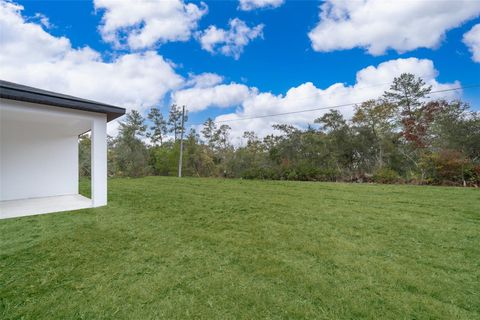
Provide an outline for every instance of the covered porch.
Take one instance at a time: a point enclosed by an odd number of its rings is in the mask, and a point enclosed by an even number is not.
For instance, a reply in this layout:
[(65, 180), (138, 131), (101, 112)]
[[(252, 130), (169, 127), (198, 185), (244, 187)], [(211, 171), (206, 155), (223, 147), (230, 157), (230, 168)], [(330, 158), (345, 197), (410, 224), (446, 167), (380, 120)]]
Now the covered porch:
[[(107, 204), (107, 140), (106, 129), (107, 121), (124, 114), (124, 109), (107, 106), (90, 101), (5, 82), (2, 82), (0, 112), (0, 219), (103, 206)], [(91, 199), (79, 194), (79, 157), (78, 136), (90, 131), (91, 145)]]

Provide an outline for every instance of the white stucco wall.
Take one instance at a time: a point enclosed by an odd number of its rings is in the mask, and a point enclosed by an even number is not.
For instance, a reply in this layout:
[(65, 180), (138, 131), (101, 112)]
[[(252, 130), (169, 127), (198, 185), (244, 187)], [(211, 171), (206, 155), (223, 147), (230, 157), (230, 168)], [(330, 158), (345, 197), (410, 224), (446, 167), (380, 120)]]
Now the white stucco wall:
[(2, 187), (0, 200), (8, 200), (70, 194), (78, 194), (78, 138), (74, 135), (59, 134), (54, 127), (43, 124), (32, 124), (7, 122), (2, 124), (0, 142), (1, 148), (1, 170), (0, 183)]
[[(6, 100), (2, 100), (0, 107), (0, 201), (73, 194), (78, 194), (78, 135), (91, 129), (93, 124), (100, 121), (105, 127), (106, 120), (105, 115), (67, 109)], [(106, 173), (105, 175), (105, 192), (106, 196)]]

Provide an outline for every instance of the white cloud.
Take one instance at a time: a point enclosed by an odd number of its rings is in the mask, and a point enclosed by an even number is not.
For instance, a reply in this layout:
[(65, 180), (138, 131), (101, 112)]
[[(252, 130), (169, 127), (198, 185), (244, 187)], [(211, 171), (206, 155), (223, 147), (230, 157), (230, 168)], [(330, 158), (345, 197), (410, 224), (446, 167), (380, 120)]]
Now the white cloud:
[(170, 0), (166, 1), (156, 0), (94, 0), (95, 9), (103, 10), (102, 24), (100, 27), (101, 34), (104, 40), (119, 46), (126, 44), (133, 49), (141, 49), (151, 47), (158, 43), (163, 43), (171, 41), (186, 41), (191, 37), (192, 33), (197, 27), (198, 21), (208, 10), (206, 5), (202, 2), (198, 5), (191, 3), (185, 3), (181, 0)]
[(41, 25), (34, 23), (27, 23), (20, 14), (22, 7), (13, 3), (1, 1), (0, 5), (0, 66), (1, 70), (11, 65), (17, 66), (22, 63), (21, 59), (26, 58), (25, 63), (33, 62), (38, 63), (58, 57), (70, 49), (70, 41), (64, 37), (53, 37), (42, 29)]
[[(435, 91), (459, 86), (459, 82), (449, 83), (440, 83), (435, 79), (438, 74), (431, 60), (410, 58), (393, 60), (382, 63), (377, 66), (370, 66), (357, 72), (355, 84), (350, 86), (340, 83), (336, 83), (324, 89), (316, 87), (313, 83), (307, 82), (288, 90), (285, 95), (276, 95), (269, 92), (259, 92), (251, 88), (249, 94), (244, 94), (244, 101), (232, 100), (231, 106), (241, 105), (236, 112), (216, 117), (217, 121), (242, 119), (256, 116), (291, 112), (322, 107), (328, 107), (345, 104), (360, 103), (366, 100), (379, 97), (388, 89), (393, 78), (405, 72), (412, 73), (423, 78)], [(256, 132), (262, 137), (273, 132), (272, 125), (276, 123), (286, 123), (301, 127), (309, 124), (329, 110), (300, 113), (241, 121), (224, 122), (232, 127), (232, 136), (237, 144), (244, 131), (251, 130)], [(216, 105), (228, 106), (223, 97), (228, 94), (228, 90), (236, 91), (236, 88), (228, 85), (218, 85), (211, 88), (197, 89), (188, 96), (188, 105), (199, 103), (203, 108)], [(458, 97), (460, 93), (456, 92), (447, 92), (440, 94), (432, 94), (432, 97), (442, 97), (449, 98)], [(353, 107), (338, 108), (348, 119), (353, 113)], [(220, 95), (210, 94), (220, 89), (225, 91)], [(244, 92), (248, 92), (245, 87)]]
[(197, 35), (203, 49), (212, 53), (220, 53), (227, 56), (231, 56), (238, 60), (243, 51), (244, 47), (251, 41), (258, 37), (263, 37), (263, 31), (264, 25), (260, 24), (254, 27), (247, 26), (245, 22), (237, 18), (234, 18), (228, 22), (230, 27), (228, 30), (222, 29), (212, 25), (202, 32)]
[(224, 108), (239, 105), (252, 95), (256, 93), (256, 89), (248, 87), (242, 84), (231, 83), (229, 84), (220, 84), (209, 87), (195, 87), (177, 91), (172, 94), (172, 101), (179, 105), (186, 105), (191, 112), (195, 112), (207, 109), (209, 107), (217, 107)]
[(476, 24), (471, 30), (464, 34), (463, 38), (463, 42), (469, 47), (469, 49), (472, 53), (472, 57), (473, 61), (478, 62), (480, 63), (480, 24)]
[(48, 17), (43, 14), (39, 13), (36, 13), (33, 18), (39, 21), (46, 29), (50, 29), (54, 27), (54, 26), (50, 21)]
[(425, 0), (411, 1), (371, 0), (356, 1), (340, 0), (328, 0), (321, 5), (320, 20), (318, 24), (309, 34), (314, 50), (322, 52), (350, 49), (357, 47), (364, 48), (372, 55), (381, 55), (390, 48), (400, 53), (420, 48), (434, 48), (439, 46), (445, 35), (446, 31), (459, 26), (469, 20), (480, 15), (480, 1), (462, 0), (447, 0), (429, 1)]
[(99, 53), (88, 47), (78, 49), (72, 48), (70, 41), (64, 37), (55, 37), (46, 32), (39, 24), (28, 22), (21, 16), (22, 7), (12, 3), (0, 1), (0, 79), (15, 82), (112, 104), (141, 110), (159, 103), (166, 93), (182, 85), (185, 80), (175, 72), (173, 65), (155, 52), (149, 51), (142, 53), (127, 54), (117, 57), (111, 61), (104, 61)]
[(213, 73), (207, 73), (209, 72), (205, 73), (204, 73), (196, 75), (195, 74), (191, 75), (187, 82), (185, 84), (186, 87), (195, 87), (200, 88), (211, 87), (221, 83), (223, 81), (223, 77), (217, 74)]
[(239, 0), (239, 7), (240, 9), (245, 11), (249, 11), (261, 8), (275, 8), (279, 7), (284, 4), (285, 0)]

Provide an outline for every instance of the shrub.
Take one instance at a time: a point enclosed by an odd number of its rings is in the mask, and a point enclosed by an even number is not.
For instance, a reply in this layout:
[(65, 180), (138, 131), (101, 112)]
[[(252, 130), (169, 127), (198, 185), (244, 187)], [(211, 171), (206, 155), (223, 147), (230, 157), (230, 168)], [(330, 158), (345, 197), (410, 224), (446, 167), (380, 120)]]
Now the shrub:
[(388, 168), (381, 168), (376, 171), (373, 176), (373, 181), (377, 183), (385, 183), (387, 184), (396, 183), (400, 182), (400, 178), (398, 173), (392, 169)]
[(254, 167), (252, 167), (242, 172), (241, 177), (245, 179), (260, 179), (275, 180), (279, 180), (280, 178), (279, 173), (276, 169), (272, 168)]
[(475, 176), (472, 164), (464, 157), (462, 153), (454, 150), (440, 150), (442, 151), (422, 156), (421, 165), (427, 174), (425, 177), (428, 184), (458, 185), (462, 184), (464, 180), (467, 181), (471, 179), (475, 180)]

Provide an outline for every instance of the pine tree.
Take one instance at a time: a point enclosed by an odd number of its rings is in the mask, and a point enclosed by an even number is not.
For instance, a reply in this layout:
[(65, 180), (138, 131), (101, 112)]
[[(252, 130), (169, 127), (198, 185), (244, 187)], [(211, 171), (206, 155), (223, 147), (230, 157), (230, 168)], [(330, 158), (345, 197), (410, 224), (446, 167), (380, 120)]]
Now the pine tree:
[[(176, 105), (177, 104), (172, 104), (170, 108), (169, 115), (168, 124), (170, 127), (168, 131), (174, 134), (174, 141), (176, 142), (179, 138), (182, 131), (182, 108)], [(184, 123), (188, 122), (188, 112), (186, 112), (185, 117)], [(185, 129), (184, 127), (183, 130)]]
[(409, 116), (418, 109), (431, 91), (431, 86), (427, 86), (422, 78), (421, 78), (409, 73), (402, 73), (399, 77), (395, 77), (393, 83), (388, 91), (385, 92), (383, 96), (387, 101), (399, 107), (404, 116)]
[(159, 144), (162, 145), (164, 136), (167, 134), (167, 123), (159, 109), (154, 107), (150, 111), (148, 115), (148, 119), (152, 121), (152, 125), (150, 127), (150, 132), (147, 133), (147, 137), (150, 138), (151, 142), (155, 145)]
[(147, 127), (144, 123), (145, 120), (137, 110), (132, 110), (126, 114), (126, 119), (124, 122), (120, 122), (120, 134), (126, 137), (127, 136), (135, 138), (142, 137), (145, 135)]
[(202, 131), (201, 132), (207, 144), (211, 147), (213, 147), (214, 143), (213, 139), (216, 131), (217, 130), (215, 122), (210, 118), (209, 118), (204, 122)]

